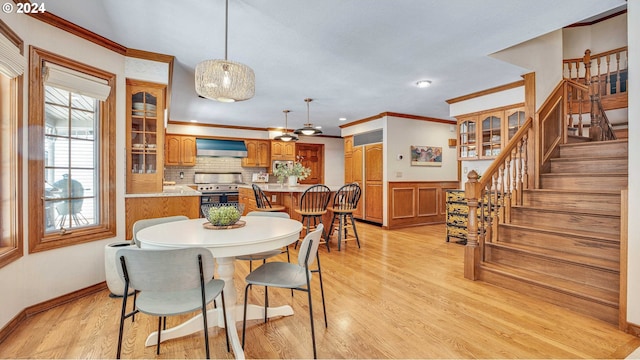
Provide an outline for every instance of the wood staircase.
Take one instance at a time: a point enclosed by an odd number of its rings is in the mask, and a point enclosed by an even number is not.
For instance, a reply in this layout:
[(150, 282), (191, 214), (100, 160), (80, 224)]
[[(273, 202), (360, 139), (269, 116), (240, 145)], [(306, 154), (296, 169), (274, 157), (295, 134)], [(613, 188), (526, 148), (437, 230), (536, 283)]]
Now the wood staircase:
[(613, 324), (618, 324), (620, 276), (620, 241), (621, 189), (627, 188), (627, 154), (628, 144), (626, 140), (583, 142), (560, 144), (557, 156), (550, 159), (549, 172), (540, 175), (540, 185), (538, 189), (523, 189), (521, 203), (511, 206), (509, 220), (496, 224), (494, 240), (484, 242), (483, 260), (478, 271), (478, 279), (503, 287), (510, 288)]

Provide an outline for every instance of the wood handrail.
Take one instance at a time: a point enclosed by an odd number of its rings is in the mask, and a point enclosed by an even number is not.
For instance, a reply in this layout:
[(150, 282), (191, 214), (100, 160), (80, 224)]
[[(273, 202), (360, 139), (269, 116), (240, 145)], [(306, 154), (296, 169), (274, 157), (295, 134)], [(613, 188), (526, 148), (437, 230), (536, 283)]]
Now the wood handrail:
[(520, 141), (533, 125), (533, 118), (530, 116), (515, 134), (505, 147), (485, 171), (479, 182), (480, 184), (480, 193), (476, 194), (476, 198), (480, 198), (482, 196), (481, 192), (488, 184), (493, 175), (499, 168), (507, 159)]
[(588, 91), (589, 91), (589, 86), (585, 85), (586, 84), (581, 84), (576, 81), (572, 79), (567, 78), (563, 78), (564, 80), (565, 81), (570, 85), (581, 90)]

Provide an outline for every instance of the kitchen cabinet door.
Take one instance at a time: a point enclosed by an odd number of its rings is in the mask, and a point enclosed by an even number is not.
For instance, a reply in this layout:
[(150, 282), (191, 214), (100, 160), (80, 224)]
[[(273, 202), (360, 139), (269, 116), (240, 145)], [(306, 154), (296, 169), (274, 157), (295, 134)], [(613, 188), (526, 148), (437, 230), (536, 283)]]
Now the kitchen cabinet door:
[(126, 123), (127, 127), (126, 138), (126, 193), (149, 193), (162, 192), (162, 186), (164, 162), (164, 117), (166, 85), (126, 79)]
[(247, 149), (247, 157), (242, 159), (242, 166), (247, 167), (263, 167), (270, 168), (270, 163), (271, 145), (270, 141), (266, 140), (245, 140), (245, 145)]
[(364, 191), (366, 195), (365, 200), (364, 217), (366, 220), (378, 223), (382, 223), (383, 207), (382, 185), (383, 173), (383, 147), (381, 143), (366, 145), (364, 148), (364, 158), (365, 180), (364, 178), (365, 187)]
[(196, 160), (196, 137), (179, 135), (167, 134), (165, 141), (165, 165), (170, 166), (195, 166)]
[(271, 140), (271, 160), (295, 160), (295, 143), (291, 142), (286, 142), (275, 140)]
[(365, 193), (364, 182), (364, 146), (358, 146), (353, 148), (352, 155), (352, 181), (356, 183), (361, 187), (362, 193), (361, 198), (358, 204), (357, 208), (354, 212), (354, 217), (360, 219), (364, 219), (364, 204), (368, 195)]

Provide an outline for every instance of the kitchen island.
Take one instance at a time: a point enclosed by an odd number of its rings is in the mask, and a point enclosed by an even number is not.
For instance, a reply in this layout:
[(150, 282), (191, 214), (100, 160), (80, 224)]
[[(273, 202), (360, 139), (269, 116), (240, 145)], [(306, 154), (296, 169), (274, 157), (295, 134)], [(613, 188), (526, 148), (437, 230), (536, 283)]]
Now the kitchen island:
[(125, 194), (125, 209), (126, 239), (131, 240), (133, 235), (132, 231), (133, 225), (137, 220), (178, 215), (184, 215), (190, 218), (198, 218), (201, 192), (195, 190), (188, 186), (182, 185), (177, 185), (173, 186), (163, 186), (163, 192), (155, 193)]
[[(259, 183), (258, 185), (267, 196), (272, 205), (276, 204), (285, 206), (285, 211), (289, 214), (291, 218), (296, 220), (301, 221), (301, 216), (295, 211), (298, 207), (300, 197), (307, 189), (314, 185), (304, 185), (292, 186), (269, 183)], [(245, 204), (244, 214), (256, 210), (257, 207), (252, 187), (252, 184), (239, 185), (239, 202)], [(343, 185), (327, 185), (332, 192), (328, 207), (332, 205), (334, 193)], [(327, 228), (331, 221), (332, 214), (328, 212), (323, 217), (323, 222)]]

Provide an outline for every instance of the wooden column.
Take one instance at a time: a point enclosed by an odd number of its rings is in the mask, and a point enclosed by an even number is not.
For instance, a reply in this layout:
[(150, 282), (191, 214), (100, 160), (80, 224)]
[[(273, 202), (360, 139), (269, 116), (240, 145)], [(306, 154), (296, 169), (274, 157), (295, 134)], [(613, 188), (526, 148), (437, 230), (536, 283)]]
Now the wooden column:
[(467, 242), (465, 247), (464, 262), (464, 277), (471, 280), (478, 280), (478, 271), (480, 263), (480, 249), (478, 241), (478, 225), (477, 220), (478, 204), (478, 200), (480, 185), (478, 182), (478, 175), (473, 169), (468, 175), (468, 180), (465, 184), (465, 195), (469, 209), (468, 215)]

